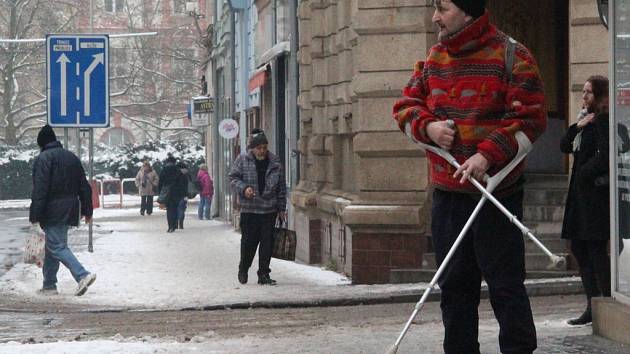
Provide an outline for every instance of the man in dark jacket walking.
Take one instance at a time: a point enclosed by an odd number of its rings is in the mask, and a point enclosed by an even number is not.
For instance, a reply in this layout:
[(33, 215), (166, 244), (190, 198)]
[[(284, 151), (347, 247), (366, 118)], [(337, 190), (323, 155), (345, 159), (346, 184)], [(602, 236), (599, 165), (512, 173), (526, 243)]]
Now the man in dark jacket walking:
[(269, 267), (273, 246), (273, 229), (278, 216), (286, 221), (286, 185), (280, 158), (268, 151), (268, 142), (263, 130), (253, 129), (248, 153), (240, 155), (236, 160), (229, 175), (230, 183), (240, 198), (241, 211), (240, 216), (240, 225), (242, 233), (241, 244), (241, 253), (238, 276), (239, 282), (243, 284), (247, 283), (249, 270), (259, 244), (259, 258), (258, 283), (262, 285), (275, 285), (276, 281), (270, 278), (269, 274), (271, 271)]
[(181, 179), (182, 173), (179, 167), (176, 166), (176, 159), (171, 155), (169, 155), (159, 176), (158, 193), (160, 195), (165, 195), (165, 200), (159, 201), (160, 203), (164, 202), (167, 212), (168, 233), (174, 232), (178, 227), (178, 207), (186, 192), (181, 183)]
[(65, 150), (57, 140), (54, 131), (49, 125), (45, 125), (40, 131), (37, 138), (37, 142), (42, 151), (33, 164), (33, 187), (29, 217), (30, 223), (39, 223), (45, 233), (45, 256), (43, 266), (43, 286), (40, 292), (44, 294), (56, 294), (57, 274), (60, 262), (67, 267), (79, 285), (74, 295), (79, 296), (83, 295), (96, 279), (96, 274), (88, 272), (77, 259), (67, 245), (67, 234), (69, 226), (78, 226), (79, 218), (79, 213), (84, 216), (86, 222), (90, 222), (93, 214), (91, 188), (86, 179), (84, 170), (78, 157), (70, 151)]

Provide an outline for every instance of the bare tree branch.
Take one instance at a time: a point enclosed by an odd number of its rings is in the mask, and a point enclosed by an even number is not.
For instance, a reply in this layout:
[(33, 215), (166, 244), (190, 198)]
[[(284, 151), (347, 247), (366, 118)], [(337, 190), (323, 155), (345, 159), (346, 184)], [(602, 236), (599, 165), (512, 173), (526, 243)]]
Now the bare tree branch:
[(27, 122), (31, 120), (40, 118), (45, 117), (47, 116), (47, 112), (45, 111), (41, 112), (35, 113), (25, 116), (27, 117), (22, 118), (20, 122), (16, 125), (17, 128), (21, 128)]

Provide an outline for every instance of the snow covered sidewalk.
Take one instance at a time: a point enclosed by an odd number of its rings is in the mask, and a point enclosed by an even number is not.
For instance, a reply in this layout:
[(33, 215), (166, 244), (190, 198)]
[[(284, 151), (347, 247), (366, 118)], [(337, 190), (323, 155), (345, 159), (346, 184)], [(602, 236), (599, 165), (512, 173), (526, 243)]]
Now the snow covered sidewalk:
[(20, 263), (0, 278), (0, 295), (18, 297), (32, 302), (55, 303), (98, 309), (178, 309), (191, 307), (244, 306), (259, 303), (280, 305), (301, 304), (386, 296), (393, 293), (417, 293), (423, 287), (419, 284), (352, 286), (347, 278), (337, 273), (298, 263), (272, 259), (272, 277), (279, 282), (277, 286), (261, 286), (256, 283), (257, 258), (250, 269), (249, 284), (243, 285), (237, 282), (240, 242), (240, 234), (233, 231), (232, 227), (220, 221), (197, 220), (196, 207), (191, 207), (187, 215), (184, 230), (178, 230), (174, 233), (166, 233), (165, 211), (155, 211), (152, 216), (140, 216), (137, 209), (96, 210), (95, 221), (100, 230), (112, 230), (111, 234), (100, 232), (94, 243), (94, 254), (72, 246), (78, 242), (70, 237), (70, 243), (79, 259), (89, 271), (97, 273), (98, 277), (95, 283), (82, 298), (73, 296), (76, 285), (67, 269), (62, 266), (59, 273), (58, 296), (43, 296), (36, 293), (42, 282), (41, 269), (34, 266)]

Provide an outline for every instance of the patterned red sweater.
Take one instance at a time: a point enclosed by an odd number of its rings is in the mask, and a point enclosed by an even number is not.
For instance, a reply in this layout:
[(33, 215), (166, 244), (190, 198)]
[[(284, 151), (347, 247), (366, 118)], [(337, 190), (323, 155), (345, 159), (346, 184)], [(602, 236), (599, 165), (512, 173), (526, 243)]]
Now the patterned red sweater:
[[(518, 146), (514, 135), (516, 131), (523, 131), (533, 143), (546, 128), (546, 118), (543, 88), (536, 62), (528, 50), (521, 43), (516, 44), (511, 80), (507, 83), (505, 63), (505, 50), (508, 37), (489, 22), (487, 12), (453, 36), (433, 46), (425, 62), (419, 61), (409, 82), (403, 90), (403, 98), (394, 105), (393, 116), (402, 131), (409, 125), (407, 132), (413, 140), (433, 144), (426, 132), (426, 126), (431, 122), (449, 119), (455, 120), (457, 128), (456, 138), (450, 153), (461, 163), (478, 152), (488, 159), (490, 166), (488, 174), (493, 175), (508, 163), (516, 154)], [(430, 181), (438, 189), (470, 193), (478, 193), (475, 187), (467, 181), (464, 185), (452, 177), (456, 169), (434, 153), (427, 152), (430, 164)], [(523, 161), (503, 181), (496, 190), (508, 195), (510, 190), (520, 187), (516, 183), (523, 172)]]

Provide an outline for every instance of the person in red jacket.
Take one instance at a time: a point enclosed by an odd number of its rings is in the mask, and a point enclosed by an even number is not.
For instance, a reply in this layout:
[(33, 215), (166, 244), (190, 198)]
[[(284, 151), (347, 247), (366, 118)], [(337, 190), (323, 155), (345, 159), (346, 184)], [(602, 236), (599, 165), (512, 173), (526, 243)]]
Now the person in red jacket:
[(199, 192), (200, 194), (200, 199), (198, 209), (198, 218), (201, 220), (205, 219), (210, 220), (210, 214), (211, 204), (213, 196), (213, 180), (208, 172), (208, 166), (205, 164), (201, 164), (197, 176), (197, 181), (199, 186), (201, 187)]
[[(417, 63), (412, 77), (403, 91), (403, 98), (394, 105), (393, 116), (401, 130), (413, 140), (438, 146), (450, 152), (462, 166), (458, 170), (437, 155), (428, 152), (430, 184), (434, 187), (432, 206), (432, 233), (437, 262), (441, 264), (480, 199), (480, 193), (467, 179), (469, 175), (481, 181), (485, 173), (493, 175), (511, 161), (518, 151), (515, 133), (522, 130), (533, 143), (546, 129), (546, 116), (542, 83), (536, 62), (526, 47), (514, 41), (491, 24), (484, 0), (435, 0), (433, 21), (438, 27), (438, 43), (431, 48), (426, 61)], [(524, 241), (521, 232), (491, 203), (486, 202), (438, 282), (441, 290), (441, 306), (445, 330), (444, 349), (445, 353), (479, 353), (477, 309), (480, 301), (480, 285), (482, 277), (488, 284), (490, 300), (500, 327), (499, 344), (502, 353), (532, 353), (537, 347), (536, 332), (525, 286)], [(523, 182), (524, 163), (520, 163), (495, 190), (495, 196), (517, 217), (522, 218)]]

